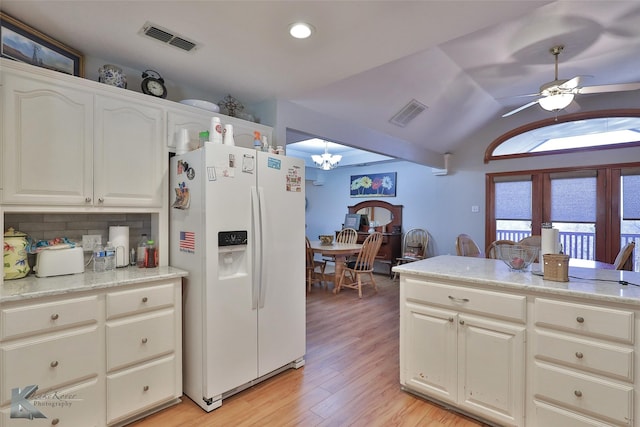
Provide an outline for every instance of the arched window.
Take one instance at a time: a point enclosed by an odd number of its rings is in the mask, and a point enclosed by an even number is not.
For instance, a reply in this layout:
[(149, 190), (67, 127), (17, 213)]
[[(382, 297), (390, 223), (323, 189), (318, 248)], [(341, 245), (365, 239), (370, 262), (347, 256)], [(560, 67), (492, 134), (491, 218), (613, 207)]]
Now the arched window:
[(555, 118), (546, 119), (525, 125), (511, 131), (499, 137), (490, 144), (485, 152), (484, 162), (487, 163), (492, 160), (537, 156), (570, 152), (618, 148), (624, 146), (640, 145), (640, 109), (625, 109), (623, 110), (608, 110), (571, 114)]

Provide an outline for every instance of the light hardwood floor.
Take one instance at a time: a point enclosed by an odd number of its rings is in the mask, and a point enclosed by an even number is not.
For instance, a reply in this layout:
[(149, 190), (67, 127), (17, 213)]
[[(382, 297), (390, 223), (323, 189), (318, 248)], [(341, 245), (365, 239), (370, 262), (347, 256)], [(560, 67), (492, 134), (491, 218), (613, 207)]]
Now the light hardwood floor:
[(316, 285), (307, 296), (307, 340), (306, 365), (300, 369), (287, 371), (225, 400), (220, 408), (207, 413), (185, 396), (183, 402), (131, 425), (135, 427), (163, 426), (172, 427), (205, 426), (368, 426), (479, 427), (483, 424), (449, 411), (401, 390), (399, 384), (399, 294), (398, 281), (393, 281), (382, 275), (376, 274), (379, 291), (377, 295), (367, 286), (360, 301), (355, 290), (346, 289), (336, 296)]

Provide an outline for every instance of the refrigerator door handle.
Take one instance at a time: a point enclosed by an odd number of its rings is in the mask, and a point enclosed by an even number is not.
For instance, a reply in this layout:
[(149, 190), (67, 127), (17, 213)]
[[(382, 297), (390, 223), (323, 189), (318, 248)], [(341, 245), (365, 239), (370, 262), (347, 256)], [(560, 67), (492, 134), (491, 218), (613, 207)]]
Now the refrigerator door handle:
[(252, 218), (253, 232), (253, 243), (251, 247), (253, 263), (252, 274), (253, 279), (251, 284), (252, 288), (252, 309), (254, 310), (258, 308), (258, 302), (259, 296), (262, 266), (262, 252), (261, 225), (260, 204), (260, 200), (257, 187), (251, 186), (251, 193)]
[(260, 227), (259, 250), (260, 263), (259, 278), (259, 308), (263, 308), (265, 304), (267, 283), (266, 276), (266, 271), (267, 267), (264, 258), (265, 251), (264, 250), (265, 243), (264, 234), (264, 230), (266, 230), (265, 218), (264, 216), (265, 208), (264, 192), (262, 187), (258, 187), (258, 193), (260, 209), (259, 210), (260, 215), (259, 217)]

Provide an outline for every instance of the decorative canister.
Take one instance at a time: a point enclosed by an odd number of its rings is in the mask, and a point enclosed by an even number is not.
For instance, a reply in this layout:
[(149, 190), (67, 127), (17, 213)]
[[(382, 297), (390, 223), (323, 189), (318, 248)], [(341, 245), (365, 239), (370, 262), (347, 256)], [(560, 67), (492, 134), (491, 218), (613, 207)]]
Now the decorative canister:
[(30, 269), (27, 257), (27, 249), (28, 243), (26, 234), (16, 231), (11, 227), (4, 235), (4, 251), (3, 255), (4, 273), (4, 280), (17, 279), (25, 277), (29, 273)]
[(126, 88), (127, 84), (126, 77), (121, 68), (110, 64), (106, 64), (99, 68), (99, 82), (104, 83), (108, 85), (115, 86), (121, 88)]

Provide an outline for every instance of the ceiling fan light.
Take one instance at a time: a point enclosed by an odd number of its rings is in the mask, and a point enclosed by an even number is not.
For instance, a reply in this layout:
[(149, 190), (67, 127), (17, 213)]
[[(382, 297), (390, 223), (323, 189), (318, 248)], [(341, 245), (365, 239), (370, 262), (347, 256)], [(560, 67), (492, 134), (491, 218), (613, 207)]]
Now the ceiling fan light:
[(539, 103), (542, 108), (548, 111), (556, 111), (561, 110), (565, 108), (572, 102), (574, 98), (574, 94), (570, 93), (563, 93), (561, 94), (550, 95), (539, 99)]

